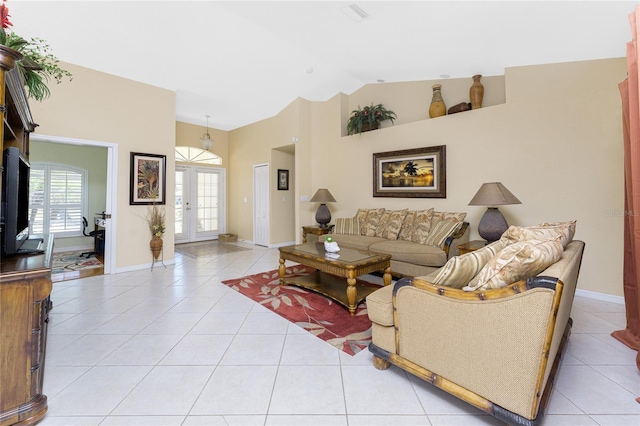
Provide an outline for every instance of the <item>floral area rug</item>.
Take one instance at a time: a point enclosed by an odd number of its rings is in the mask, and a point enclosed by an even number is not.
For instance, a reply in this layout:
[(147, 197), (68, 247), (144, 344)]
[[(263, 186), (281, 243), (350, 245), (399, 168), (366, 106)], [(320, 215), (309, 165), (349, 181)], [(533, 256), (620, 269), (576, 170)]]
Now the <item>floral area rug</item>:
[[(365, 300), (360, 303), (354, 316), (350, 315), (348, 309), (329, 298), (315, 292), (294, 286), (279, 286), (279, 274), (277, 270), (265, 272), (236, 279), (223, 281), (224, 284), (248, 297), (348, 354), (352, 356), (368, 346), (371, 340), (371, 322), (368, 317)], [(307, 275), (314, 272), (313, 268), (300, 265), (296, 265), (286, 268), (287, 277)], [(378, 286), (359, 281), (360, 284)]]
[(78, 251), (73, 251), (71, 252), (66, 252), (54, 253), (52, 257), (52, 274), (56, 274), (65, 273), (73, 271), (78, 271), (84, 269), (99, 268), (104, 266), (94, 255), (88, 257), (79, 257), (84, 252)]

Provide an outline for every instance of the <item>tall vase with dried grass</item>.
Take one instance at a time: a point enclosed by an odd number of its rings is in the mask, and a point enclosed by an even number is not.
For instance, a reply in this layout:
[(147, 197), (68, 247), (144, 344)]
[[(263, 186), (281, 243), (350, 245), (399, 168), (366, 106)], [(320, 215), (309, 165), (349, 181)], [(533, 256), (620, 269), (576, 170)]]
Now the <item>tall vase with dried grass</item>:
[(157, 260), (162, 250), (163, 244), (162, 238), (166, 229), (165, 216), (165, 212), (164, 207), (159, 206), (155, 201), (149, 208), (146, 218), (148, 225), (152, 235), (152, 238), (150, 242), (150, 246), (154, 260)]

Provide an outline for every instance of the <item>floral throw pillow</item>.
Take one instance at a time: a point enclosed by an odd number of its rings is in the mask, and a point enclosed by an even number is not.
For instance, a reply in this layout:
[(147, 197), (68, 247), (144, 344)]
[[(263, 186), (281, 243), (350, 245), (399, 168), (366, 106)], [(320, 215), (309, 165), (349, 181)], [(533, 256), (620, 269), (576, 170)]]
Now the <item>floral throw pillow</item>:
[(564, 249), (568, 243), (571, 242), (575, 233), (575, 229), (576, 221), (571, 221), (569, 222), (565, 222), (543, 223), (539, 225), (526, 227), (514, 226), (510, 226), (505, 232), (502, 237), (507, 239), (509, 243), (531, 240), (535, 239), (542, 240), (554, 239), (559, 236)]
[(411, 237), (413, 230), (413, 225), (417, 212), (418, 211), (408, 211), (403, 221), (400, 232), (397, 239), (407, 241), (411, 241)]
[(396, 240), (408, 211), (407, 209), (392, 211), (386, 209), (381, 219), (376, 230), (375, 235), (376, 236), (392, 240)]
[(491, 259), (506, 246), (505, 240), (498, 240), (480, 249), (459, 256), (455, 256), (449, 259), (445, 265), (441, 268), (432, 282), (435, 284), (459, 289), (467, 285), (482, 269), (487, 263)]
[(358, 209), (357, 214), (356, 212), (356, 217), (358, 220), (360, 228), (360, 235), (365, 235), (365, 228), (366, 218), (369, 209)]
[(411, 235), (411, 239), (410, 241), (421, 244), (425, 244), (428, 236), (431, 230), (432, 219), (435, 209), (431, 208), (426, 210), (417, 211), (414, 220)]
[(532, 240), (516, 242), (507, 246), (491, 259), (487, 263), (473, 280), (461, 290), (468, 291), (482, 290), (505, 287), (510, 284), (537, 275), (562, 257), (563, 249), (559, 236), (556, 240)]
[(385, 211), (385, 208), (379, 208), (375, 209), (369, 209), (365, 220), (364, 231), (363, 235), (368, 236), (375, 236), (378, 225)]

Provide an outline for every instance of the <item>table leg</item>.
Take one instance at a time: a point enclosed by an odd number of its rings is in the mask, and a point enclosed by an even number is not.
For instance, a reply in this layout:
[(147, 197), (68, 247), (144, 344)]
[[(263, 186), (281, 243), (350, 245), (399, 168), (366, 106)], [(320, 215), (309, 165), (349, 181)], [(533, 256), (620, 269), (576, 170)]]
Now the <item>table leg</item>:
[(279, 268), (278, 268), (280, 280), (280, 285), (284, 285), (285, 283), (285, 278), (286, 270), (285, 263), (285, 259), (281, 258), (279, 260)]
[(307, 242), (307, 232), (304, 230), (303, 229), (302, 236), (302, 244), (306, 244)]
[(392, 268), (389, 267), (385, 268), (383, 276), (383, 282), (385, 286), (386, 286), (390, 285), (392, 280), (391, 269)]
[(346, 291), (348, 304), (348, 308), (351, 315), (354, 316), (357, 307), (355, 303), (357, 294), (356, 279), (355, 274), (354, 276), (354, 271), (348, 271), (347, 276), (347, 287)]

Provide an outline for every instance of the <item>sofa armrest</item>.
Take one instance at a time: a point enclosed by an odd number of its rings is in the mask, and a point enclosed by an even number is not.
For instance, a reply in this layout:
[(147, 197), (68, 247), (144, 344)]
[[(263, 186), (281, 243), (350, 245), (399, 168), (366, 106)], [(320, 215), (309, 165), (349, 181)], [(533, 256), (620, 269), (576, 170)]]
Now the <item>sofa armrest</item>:
[(470, 228), (468, 222), (463, 222), (461, 227), (456, 231), (456, 233), (450, 236), (445, 240), (443, 248), (446, 254), (448, 259), (459, 254), (457, 247), (458, 245), (469, 241)]
[[(549, 350), (553, 336), (557, 311), (562, 295), (563, 283), (556, 278), (536, 277), (499, 289), (471, 292), (439, 286), (420, 279), (404, 279), (396, 283), (393, 292), (394, 319), (396, 334), (396, 353), (401, 357), (464, 389), (505, 409), (529, 419), (536, 417), (546, 377)], [(467, 395), (464, 399), (474, 399)]]

